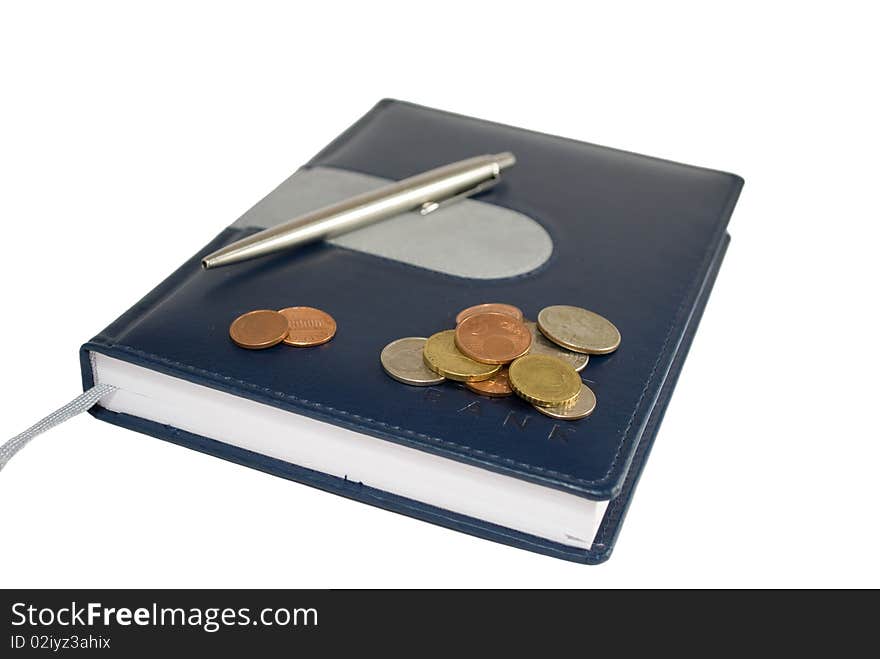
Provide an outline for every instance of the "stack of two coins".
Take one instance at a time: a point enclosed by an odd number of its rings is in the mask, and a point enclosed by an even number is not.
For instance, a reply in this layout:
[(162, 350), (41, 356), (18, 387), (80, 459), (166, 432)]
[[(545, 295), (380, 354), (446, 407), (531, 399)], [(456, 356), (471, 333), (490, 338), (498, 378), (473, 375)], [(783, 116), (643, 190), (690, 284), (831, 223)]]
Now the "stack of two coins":
[[(599, 314), (579, 307), (566, 305), (547, 306), (539, 312), (535, 332), (541, 352), (548, 351), (548, 355), (570, 362), (578, 372), (585, 366), (590, 355), (606, 355), (616, 351), (621, 342), (620, 332), (613, 323)], [(558, 406), (535, 406), (539, 411), (554, 418), (563, 419), (577, 419), (586, 417), (594, 411), (597, 403), (594, 392), (578, 378), (579, 393), (573, 400)], [(516, 372), (517, 379), (538, 378), (542, 367), (534, 363), (528, 372)], [(561, 392), (570, 391), (577, 385), (572, 381), (570, 385), (563, 385), (563, 380), (555, 380)], [(544, 377), (542, 381), (546, 385), (548, 378)], [(570, 373), (564, 377), (571, 381)], [(572, 363), (572, 358), (578, 362)]]
[(229, 335), (232, 341), (240, 347), (248, 349), (265, 349), (282, 343), (298, 347), (309, 347), (326, 343), (334, 337), (337, 329), (336, 323), (332, 316), (316, 308), (300, 306), (284, 308), (278, 311), (270, 310), (257, 310), (246, 313), (235, 319), (230, 326)]

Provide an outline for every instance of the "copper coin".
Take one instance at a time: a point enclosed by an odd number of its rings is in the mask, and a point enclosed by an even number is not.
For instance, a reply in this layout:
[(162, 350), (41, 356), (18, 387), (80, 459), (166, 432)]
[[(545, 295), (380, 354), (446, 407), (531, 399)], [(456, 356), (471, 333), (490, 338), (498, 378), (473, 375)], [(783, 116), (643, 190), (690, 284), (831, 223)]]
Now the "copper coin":
[(325, 312), (315, 308), (303, 306), (285, 308), (279, 311), (287, 320), (289, 327), (287, 337), (283, 339), (285, 344), (300, 347), (307, 347), (320, 345), (328, 342), (334, 337), (337, 327), (334, 318)]
[(510, 385), (508, 375), (508, 369), (504, 368), (495, 375), (489, 379), (477, 382), (466, 382), (465, 385), (468, 389), (475, 393), (491, 397), (503, 397), (513, 395), (513, 390)]
[(508, 363), (528, 352), (531, 342), (531, 333), (524, 323), (508, 315), (500, 313), (481, 313), (465, 318), (455, 329), (455, 344), (462, 353), (473, 360), (488, 364), (501, 364)]
[(469, 317), (477, 314), (486, 313), (501, 313), (512, 317), (521, 321), (523, 320), (523, 314), (521, 310), (514, 306), (508, 304), (498, 303), (486, 303), (476, 305), (465, 309), (459, 312), (456, 317), (456, 324), (460, 324), (464, 320)]
[(244, 314), (235, 319), (229, 329), (229, 336), (235, 344), (243, 348), (252, 349), (261, 349), (271, 347), (280, 343), (284, 340), (288, 333), (289, 328), (287, 319), (277, 311), (269, 310), (256, 310)]

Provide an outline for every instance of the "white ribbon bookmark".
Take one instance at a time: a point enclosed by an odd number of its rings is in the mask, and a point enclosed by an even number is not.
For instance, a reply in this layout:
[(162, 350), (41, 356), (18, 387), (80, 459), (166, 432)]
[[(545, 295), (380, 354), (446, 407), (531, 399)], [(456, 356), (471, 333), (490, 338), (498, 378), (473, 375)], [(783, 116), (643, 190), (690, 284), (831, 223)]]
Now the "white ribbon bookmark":
[(26, 430), (0, 446), (0, 469), (1, 471), (14, 455), (34, 438), (53, 427), (89, 409), (103, 397), (116, 389), (113, 385), (105, 384), (97, 384), (84, 392), (65, 405)]

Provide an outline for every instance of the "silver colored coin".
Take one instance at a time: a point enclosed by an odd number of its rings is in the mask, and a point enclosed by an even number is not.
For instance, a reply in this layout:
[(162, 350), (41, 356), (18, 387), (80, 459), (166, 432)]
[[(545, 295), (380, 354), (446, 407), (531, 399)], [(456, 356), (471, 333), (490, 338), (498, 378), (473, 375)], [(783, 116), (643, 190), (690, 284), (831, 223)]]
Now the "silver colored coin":
[(405, 384), (416, 386), (429, 386), (443, 383), (446, 378), (429, 369), (424, 363), (423, 354), (424, 347), (427, 339), (418, 337), (408, 337), (392, 341), (381, 351), (380, 360), (382, 365), (387, 374), (396, 380)]
[(541, 332), (534, 321), (525, 320), (524, 323), (530, 330), (532, 338), (529, 354), (543, 354), (555, 357), (569, 364), (577, 371), (581, 371), (587, 364), (590, 357), (586, 354), (574, 352), (562, 347), (546, 338)]
[(552, 418), (562, 420), (575, 420), (582, 419), (590, 415), (595, 410), (597, 402), (595, 394), (587, 385), (582, 383), (580, 392), (574, 404), (567, 406), (542, 406), (532, 405), (536, 410)]
[(607, 354), (616, 350), (621, 342), (620, 332), (609, 320), (591, 311), (578, 307), (563, 305), (545, 307), (538, 313), (537, 324), (541, 332), (552, 341), (575, 352), (591, 354)]

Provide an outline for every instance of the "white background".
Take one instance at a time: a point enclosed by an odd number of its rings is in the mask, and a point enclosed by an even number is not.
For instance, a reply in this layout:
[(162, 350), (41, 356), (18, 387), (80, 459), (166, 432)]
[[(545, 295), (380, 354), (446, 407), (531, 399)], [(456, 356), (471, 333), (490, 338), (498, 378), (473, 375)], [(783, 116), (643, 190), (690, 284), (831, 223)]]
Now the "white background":
[(868, 4), (675, 4), (449, 2), (436, 3), (243, 3), (235, 10), (222, 3), (17, 3), (0, 9), (0, 160), (2, 408), (0, 435), (12, 436), (81, 391), (77, 348), (381, 99), (390, 96), (475, 116), (740, 174), (747, 182), (731, 224), (732, 244), (613, 557), (601, 567), (584, 567), (487, 542), (281, 480), (96, 421), (86, 414), (35, 440), (0, 475), (0, 586), (298, 587), (391, 586), (879, 586), (877, 310), (878, 175), (877, 24)]

